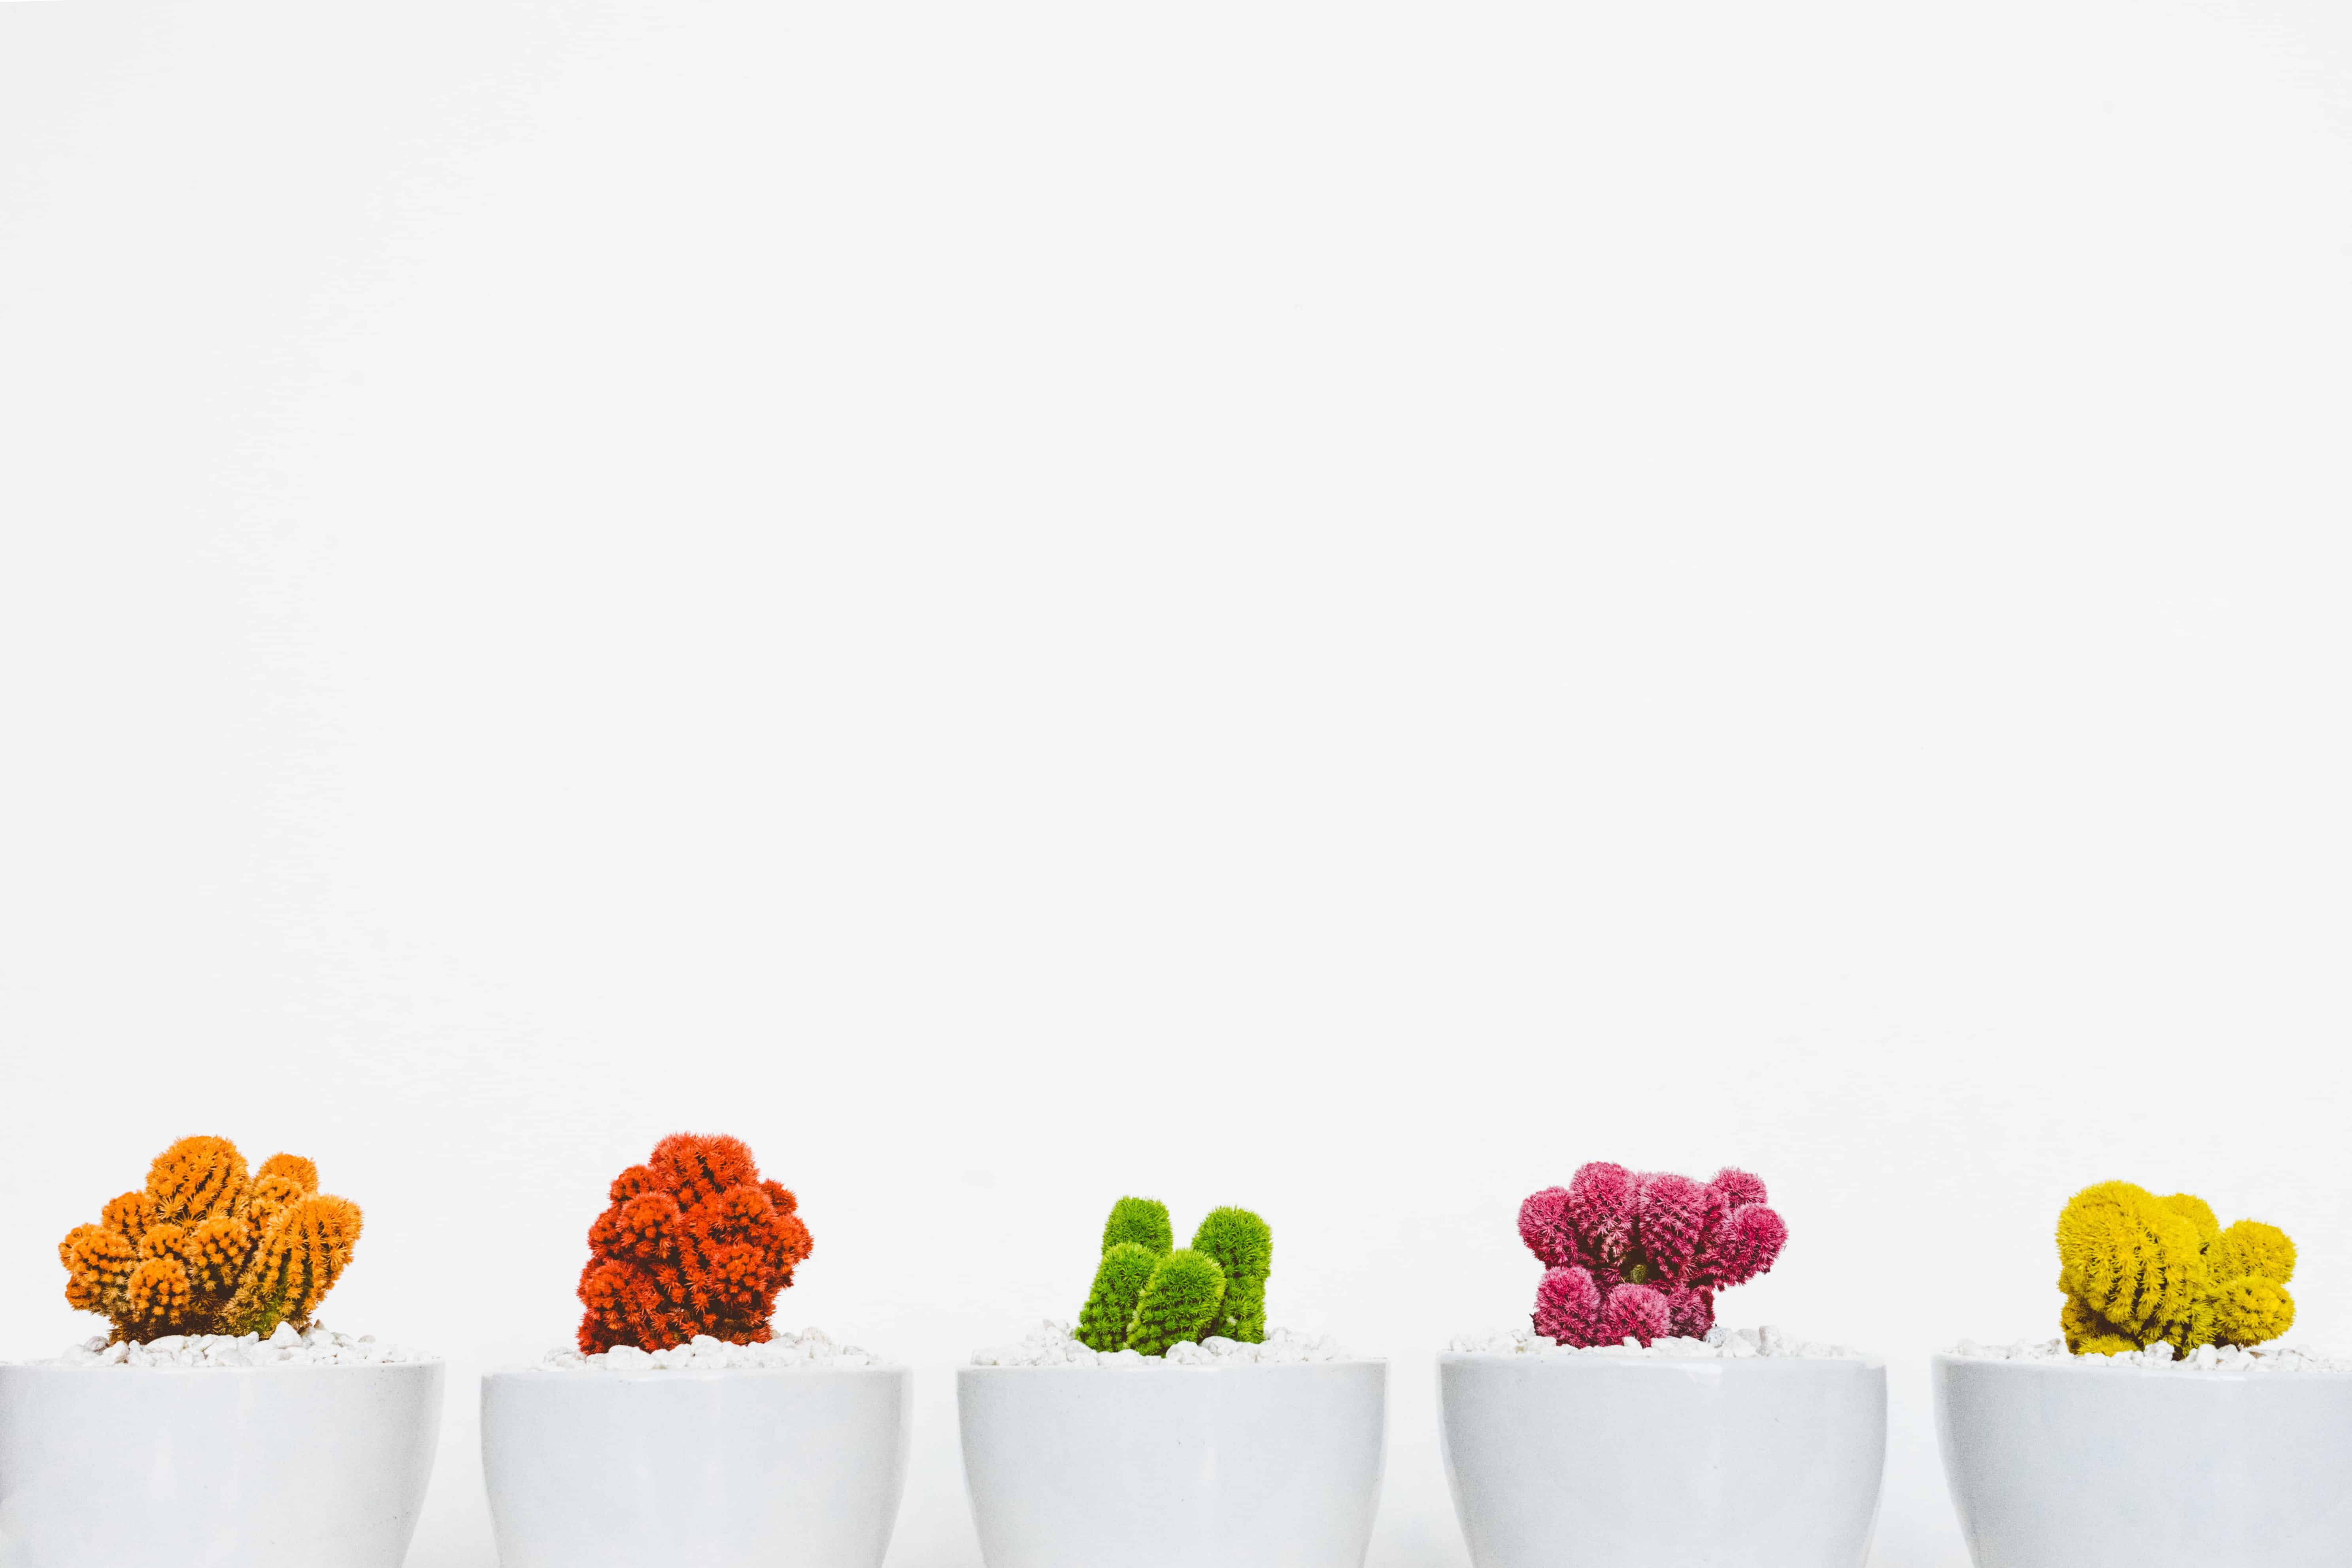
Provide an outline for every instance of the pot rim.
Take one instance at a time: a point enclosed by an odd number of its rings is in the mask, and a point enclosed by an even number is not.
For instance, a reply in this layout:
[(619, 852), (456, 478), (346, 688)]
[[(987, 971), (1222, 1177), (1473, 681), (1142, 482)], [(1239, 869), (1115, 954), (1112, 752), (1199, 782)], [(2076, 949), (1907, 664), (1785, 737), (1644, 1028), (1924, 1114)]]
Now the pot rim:
[(1950, 1364), (1997, 1367), (2008, 1373), (2105, 1378), (2136, 1377), (2174, 1381), (2188, 1386), (2205, 1382), (2280, 1384), (2352, 1383), (2352, 1371), (2287, 1371), (2238, 1368), (2189, 1369), (2179, 1363), (2154, 1364), (2136, 1363), (2116, 1364), (2108, 1357), (2077, 1357), (2066, 1362), (2034, 1362), (1936, 1352), (1929, 1356), (1931, 1366), (1938, 1371)]

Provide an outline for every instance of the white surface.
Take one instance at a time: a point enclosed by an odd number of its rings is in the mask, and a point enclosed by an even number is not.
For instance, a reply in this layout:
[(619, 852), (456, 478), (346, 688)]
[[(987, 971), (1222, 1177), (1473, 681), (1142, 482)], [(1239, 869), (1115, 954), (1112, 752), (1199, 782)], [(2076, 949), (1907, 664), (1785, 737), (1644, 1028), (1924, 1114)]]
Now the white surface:
[(482, 1462), (502, 1568), (635, 1568), (673, 1563), (701, 1568), (880, 1568), (900, 1505), (910, 1437), (912, 1373), (905, 1367), (619, 1373), (541, 1370), (492, 1373), (481, 1384)]
[(986, 1568), (1362, 1568), (1379, 1500), (1385, 1450), (1387, 1364), (1360, 1360), (1291, 1366), (1236, 1364), (1190, 1374), (1136, 1368), (964, 1367), (957, 1374), (961, 1440), (971, 1500)]
[(1880, 1501), (1887, 1426), (1885, 1370), (1873, 1362), (1826, 1359), (1650, 1360), (1445, 1354), (1439, 1359), (1439, 1401), (1447, 1473), (1475, 1568), (1601, 1568), (1632, 1562), (1664, 1568), (1862, 1568)]
[(2247, 1373), (2189, 1375), (2164, 1367), (2052, 1365), (1937, 1356), (1933, 1364), (1939, 1437), (1953, 1499), (1977, 1568), (2336, 1568), (2352, 1559), (2352, 1507), (2346, 1502), (2345, 1456), (2352, 1451), (2352, 1375)]
[[(949, 1369), (1084, 1302), (1104, 1213), (1123, 1191), (1268, 1216), (1274, 1318), (1392, 1362), (1394, 1447), (1370, 1568), (1463, 1568), (1435, 1436), (1434, 1347), (1528, 1311), (1540, 1271), (1512, 1233), (1518, 1201), (1590, 1160), (1762, 1173), (1792, 1233), (1782, 1261), (1719, 1310), (1886, 1354), (1894, 1404), (1883, 1568), (1965, 1563), (1935, 1451), (1926, 1356), (1958, 1341), (2055, 1332), (2053, 1219), (2081, 1184), (2118, 1175), (2277, 1223), (2303, 1243), (2297, 1337), (2352, 1347), (2351, 1033), (2352, 552), (2343, 432), (2352, 426), (2352, 8), (2336, 0), (1468, 0), (1467, 4), (420, 0), (0, 5), (0, 1357), (46, 1354), (94, 1331), (63, 1305), (54, 1244), (191, 1130), (312, 1155), (368, 1227), (327, 1317), (449, 1354), (455, 1388), (568, 1338), (587, 1230), (614, 1173), (676, 1129), (735, 1131), (803, 1201), (816, 1249), (781, 1306), (916, 1366), (918, 1427), (893, 1568), (976, 1568)], [(457, 1397), (411, 1568), (490, 1568), (470, 1398)]]
[(271, 1366), (228, 1370), (0, 1365), (0, 1568), (127, 1568), (128, 1564), (233, 1563), (238, 1568), (400, 1568), (418, 1521), (435, 1459), (446, 1376), (442, 1363), (389, 1366)]

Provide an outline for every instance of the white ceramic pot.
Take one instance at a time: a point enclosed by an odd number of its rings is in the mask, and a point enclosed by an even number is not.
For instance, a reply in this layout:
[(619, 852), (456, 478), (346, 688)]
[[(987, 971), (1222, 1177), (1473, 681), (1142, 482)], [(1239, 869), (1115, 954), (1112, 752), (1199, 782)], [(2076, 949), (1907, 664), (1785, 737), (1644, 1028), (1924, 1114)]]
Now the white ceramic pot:
[(151, 1564), (247, 1568), (399, 1568), (415, 1528), (436, 1452), (445, 1382), (440, 1362), (390, 1365), (288, 1365), (195, 1369), (26, 1365), (0, 1366), (0, 1564), (7, 1568), (124, 1568)]
[(1932, 1365), (1938, 1439), (1949, 1488), (1976, 1568), (2338, 1568), (2352, 1561), (2352, 1374), (2267, 1372), (2227, 1373), (2086, 1363), (2032, 1363), (1937, 1355)]
[(959, 1404), (965, 1476), (987, 1568), (1362, 1568), (1377, 1505), (1384, 1462), (1386, 1363), (1364, 1361), (1209, 1367), (968, 1367), (959, 1370)]
[(1859, 1568), (1867, 1556), (1880, 1499), (1887, 1426), (1885, 1366), (1863, 1360), (1761, 1358), (1736, 1360), (1447, 1354), (1438, 1358), (1442, 1447), (1450, 1485), (1475, 1568)]
[(488, 1373), (481, 1382), (481, 1429), (484, 1468), (501, 1568), (636, 1568), (670, 1563), (703, 1568), (879, 1568), (895, 1525), (906, 1477), (911, 1426), (912, 1372), (906, 1367), (874, 1367), (638, 1371), (536, 1370)]

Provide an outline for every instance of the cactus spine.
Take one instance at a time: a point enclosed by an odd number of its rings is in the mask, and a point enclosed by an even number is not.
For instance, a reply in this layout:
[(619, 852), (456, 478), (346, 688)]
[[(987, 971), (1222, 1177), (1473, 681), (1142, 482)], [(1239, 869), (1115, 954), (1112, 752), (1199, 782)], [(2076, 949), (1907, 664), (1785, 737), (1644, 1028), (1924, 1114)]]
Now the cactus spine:
[(1143, 1355), (1164, 1356), (1175, 1344), (1217, 1336), (1255, 1343), (1265, 1339), (1265, 1290), (1271, 1266), (1271, 1232), (1263, 1218), (1243, 1208), (1218, 1208), (1203, 1220), (1190, 1248), (1177, 1249), (1167, 1208), (1154, 1200), (1123, 1196), (1114, 1206), (1104, 1228), (1102, 1257), (1075, 1333), (1080, 1342), (1098, 1352), (1133, 1350)]
[(250, 1175), (236, 1146), (219, 1137), (192, 1137), (176, 1142), (152, 1162), (144, 1190), (123, 1194), (105, 1205), (100, 1224), (79, 1226), (59, 1244), (69, 1305), (109, 1317), (112, 1341), (148, 1340), (171, 1334), (269, 1334), (282, 1321), (303, 1329), (350, 1261), (362, 1226), (361, 1209), (347, 1200), (319, 1192), (317, 1166), (302, 1157), (278, 1153)]
[(2292, 1326), (2295, 1308), (2284, 1288), (2295, 1266), (2295, 1247), (2281, 1229), (2246, 1219), (2222, 1229), (2209, 1204), (2190, 1194), (2160, 1197), (2133, 1184), (2113, 1180), (2087, 1187), (2069, 1200), (2059, 1218), (2055, 1237), (2060, 1259), (2061, 1324), (2069, 1350), (2077, 1354), (2116, 1354), (2164, 1342), (2181, 1356), (2207, 1345), (2254, 1345), (2279, 1338)]

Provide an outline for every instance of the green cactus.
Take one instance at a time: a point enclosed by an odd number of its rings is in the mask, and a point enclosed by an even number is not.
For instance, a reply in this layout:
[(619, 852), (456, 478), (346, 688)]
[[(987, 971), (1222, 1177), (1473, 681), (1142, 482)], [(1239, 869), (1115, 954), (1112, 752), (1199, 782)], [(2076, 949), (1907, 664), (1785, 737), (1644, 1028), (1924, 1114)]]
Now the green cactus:
[(1218, 1336), (1261, 1343), (1265, 1336), (1265, 1290), (1271, 1266), (1271, 1229), (1251, 1211), (1229, 1207), (1213, 1210), (1202, 1223), (1191, 1248), (1176, 1250), (1167, 1206), (1154, 1200), (1124, 1196), (1115, 1205), (1103, 1230), (1103, 1254), (1075, 1337), (1100, 1353), (1128, 1349), (1160, 1357), (1175, 1344)]
[(1217, 1316), (1225, 1288), (1225, 1274), (1213, 1258), (1192, 1249), (1178, 1249), (1158, 1260), (1137, 1307), (1124, 1347), (1150, 1356), (1163, 1356), (1171, 1346), (1188, 1341), (1197, 1342), (1206, 1336)]
[(1105, 1254), (1124, 1242), (1141, 1246), (1155, 1255), (1166, 1255), (1174, 1248), (1173, 1231), (1167, 1205), (1155, 1200), (1129, 1196), (1118, 1199), (1104, 1227), (1102, 1247)]
[(1202, 1221), (1192, 1243), (1192, 1249), (1215, 1259), (1224, 1278), (1224, 1293), (1211, 1333), (1244, 1342), (1263, 1342), (1265, 1336), (1265, 1290), (1271, 1267), (1271, 1231), (1265, 1222), (1253, 1212), (1236, 1207), (1222, 1207), (1213, 1210)]
[(1126, 1241), (1114, 1243), (1105, 1251), (1090, 1295), (1082, 1311), (1076, 1337), (1089, 1348), (1102, 1352), (1115, 1352), (1125, 1345), (1129, 1327), (1147, 1285), (1161, 1260), (1161, 1255), (1137, 1242)]

